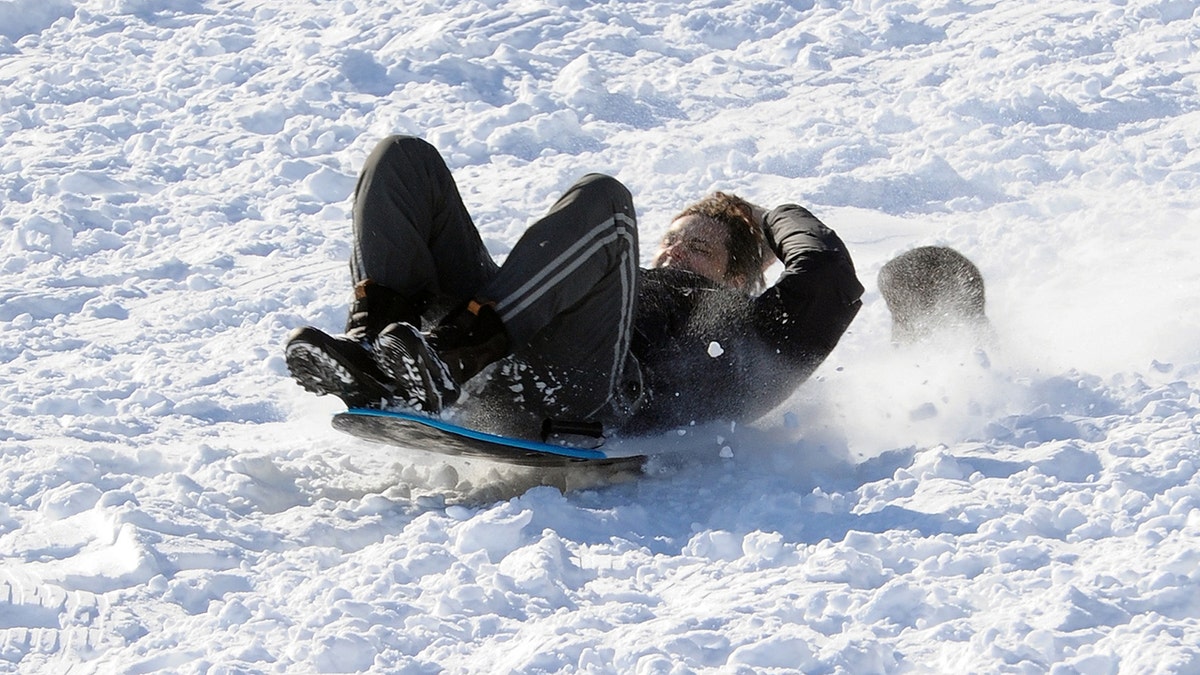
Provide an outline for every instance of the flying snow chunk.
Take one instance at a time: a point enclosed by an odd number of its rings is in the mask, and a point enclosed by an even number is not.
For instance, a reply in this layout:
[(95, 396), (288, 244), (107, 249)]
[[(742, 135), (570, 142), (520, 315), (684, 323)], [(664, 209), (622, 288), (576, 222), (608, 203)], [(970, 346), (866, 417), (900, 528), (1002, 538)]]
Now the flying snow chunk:
[(712, 341), (709, 345), (707, 351), (708, 355), (713, 358), (719, 357), (725, 352), (719, 343), (720, 342)]

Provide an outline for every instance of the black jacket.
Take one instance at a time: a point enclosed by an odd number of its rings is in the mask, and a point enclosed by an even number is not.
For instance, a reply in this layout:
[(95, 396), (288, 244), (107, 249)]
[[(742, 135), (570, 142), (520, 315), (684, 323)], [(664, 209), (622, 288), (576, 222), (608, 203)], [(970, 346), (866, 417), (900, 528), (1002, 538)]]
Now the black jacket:
[(638, 308), (631, 351), (641, 369), (642, 391), (631, 417), (619, 425), (622, 432), (636, 434), (716, 420), (753, 421), (784, 401), (828, 356), (860, 308), (863, 288), (856, 276), (849, 253), (840, 238), (803, 207), (788, 204), (768, 212), (764, 222), (769, 244), (786, 268), (775, 284), (755, 298), (692, 273), (666, 268), (641, 270)]

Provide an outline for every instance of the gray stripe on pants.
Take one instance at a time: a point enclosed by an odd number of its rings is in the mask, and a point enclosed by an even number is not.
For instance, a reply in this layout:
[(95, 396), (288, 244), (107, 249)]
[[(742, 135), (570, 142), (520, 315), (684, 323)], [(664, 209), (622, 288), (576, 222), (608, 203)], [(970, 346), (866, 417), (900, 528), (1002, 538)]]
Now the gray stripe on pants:
[[(614, 216), (603, 222), (566, 250), (510, 295), (497, 301), (496, 308), (503, 321), (507, 322), (541, 298), (587, 261), (591, 257), (622, 237), (632, 243), (634, 238), (627, 228), (634, 222), (623, 214), (614, 214)], [(626, 225), (597, 240), (607, 231), (611, 230), (618, 220)], [(554, 273), (552, 279), (545, 278)]]

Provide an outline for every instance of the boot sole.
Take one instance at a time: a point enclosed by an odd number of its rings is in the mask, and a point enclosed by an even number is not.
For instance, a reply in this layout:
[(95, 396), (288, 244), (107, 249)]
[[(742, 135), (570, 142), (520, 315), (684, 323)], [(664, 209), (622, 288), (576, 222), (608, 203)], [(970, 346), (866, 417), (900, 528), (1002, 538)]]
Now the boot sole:
[(451, 402), (458, 397), (455, 389), (447, 389), (448, 375), (439, 369), (435, 371), (430, 365), (440, 363), (439, 357), (433, 353), (423, 336), (411, 325), (401, 323), (393, 325), (383, 331), (377, 339), (375, 356), (377, 364), (384, 374), (399, 383), (408, 384), (403, 395), (406, 403), (415, 409), (428, 414), (440, 414), (444, 403)]
[(304, 333), (302, 328), (285, 348), (285, 361), (294, 380), (307, 391), (320, 395), (335, 395), (349, 407), (381, 407), (391, 399), (392, 393), (376, 379), (340, 356), (337, 352), (325, 349), (310, 335)]

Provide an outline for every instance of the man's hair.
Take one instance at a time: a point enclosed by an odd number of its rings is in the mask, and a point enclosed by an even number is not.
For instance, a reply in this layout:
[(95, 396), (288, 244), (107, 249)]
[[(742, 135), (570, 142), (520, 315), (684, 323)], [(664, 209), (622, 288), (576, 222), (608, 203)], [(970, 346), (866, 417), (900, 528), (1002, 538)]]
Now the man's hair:
[(737, 282), (741, 288), (752, 293), (760, 291), (765, 284), (763, 273), (763, 264), (767, 246), (761, 223), (755, 222), (752, 205), (738, 196), (717, 191), (686, 207), (673, 220), (692, 215), (708, 218), (725, 226), (728, 233), (728, 253), (726, 280)]

